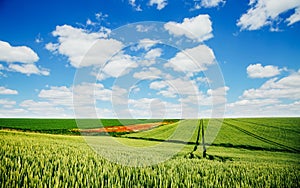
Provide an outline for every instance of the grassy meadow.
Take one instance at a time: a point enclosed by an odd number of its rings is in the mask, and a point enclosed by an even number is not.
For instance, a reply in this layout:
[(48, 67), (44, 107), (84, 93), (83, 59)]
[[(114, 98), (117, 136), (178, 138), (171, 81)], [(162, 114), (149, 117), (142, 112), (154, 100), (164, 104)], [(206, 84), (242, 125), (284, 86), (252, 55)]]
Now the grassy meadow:
[[(88, 145), (83, 137), (77, 135), (55, 134), (45, 134), (41, 127), (45, 130), (51, 130), (50, 126), (52, 122), (59, 123), (58, 120), (37, 120), (31, 119), (21, 125), (23, 119), (0, 119), (1, 128), (0, 133), (0, 187), (300, 187), (299, 177), (300, 173), (300, 118), (242, 118), (240, 119), (225, 119), (216, 139), (207, 149), (207, 158), (202, 158), (202, 145), (194, 152), (198, 134), (196, 129), (191, 139), (186, 143), (176, 140), (171, 140), (170, 145), (182, 145), (183, 149), (169, 160), (152, 166), (142, 167), (129, 167), (114, 163), (95, 153), (92, 148)], [(179, 122), (172, 123), (146, 131), (122, 135), (114, 138), (124, 144), (144, 147), (158, 144), (163, 141), (169, 139), (176, 128)], [(61, 123), (66, 122), (66, 130), (71, 129), (72, 120), (59, 120)], [(190, 120), (185, 120), (185, 126), (181, 129), (183, 133), (188, 130)], [(103, 146), (111, 144), (103, 139)], [(65, 126), (57, 124), (55, 130)], [(205, 127), (210, 120), (206, 119), (204, 123)], [(105, 136), (97, 136), (96, 138), (105, 138)], [(170, 146), (166, 149), (173, 150)], [(9, 128), (15, 130), (8, 130), (4, 128)], [(22, 129), (27, 131), (17, 131)], [(31, 122), (33, 126), (29, 127)]]

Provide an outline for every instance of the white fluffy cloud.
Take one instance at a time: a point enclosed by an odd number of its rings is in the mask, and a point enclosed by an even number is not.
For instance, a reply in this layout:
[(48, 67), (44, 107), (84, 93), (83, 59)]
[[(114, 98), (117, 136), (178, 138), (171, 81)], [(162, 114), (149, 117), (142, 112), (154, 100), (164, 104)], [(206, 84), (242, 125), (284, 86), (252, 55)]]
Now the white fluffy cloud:
[(225, 0), (201, 0), (201, 6), (207, 8), (215, 7), (219, 5), (220, 4), (224, 4), (225, 2)]
[(170, 67), (174, 69), (175, 71), (190, 72), (197, 72), (206, 70), (208, 66), (214, 64), (215, 62), (215, 57), (212, 49), (211, 49), (205, 45), (198, 45), (196, 47), (184, 50), (179, 52), (165, 64), (165, 67)]
[(26, 100), (22, 102), (21, 102), (19, 106), (23, 108), (24, 113), (30, 114), (28, 115), (31, 117), (70, 117), (71, 114), (66, 111), (63, 107), (59, 107), (47, 101), (38, 101), (30, 100)]
[(128, 1), (131, 6), (137, 11), (142, 11), (141, 6), (136, 4), (136, 0), (130, 0)]
[(57, 26), (55, 31), (52, 32), (53, 36), (58, 38), (58, 43), (48, 43), (46, 46), (47, 49), (51, 51), (57, 52), (63, 55), (67, 56), (72, 66), (76, 67), (93, 66), (100, 66), (107, 62), (113, 55), (117, 53), (123, 48), (123, 44), (119, 41), (114, 39), (109, 39), (108, 37), (111, 31), (107, 28), (103, 28), (98, 32), (90, 32), (81, 28), (77, 28), (67, 25)]
[(295, 8), (295, 13), (288, 18), (287, 19), (286, 21), (288, 22), (288, 25), (291, 25), (299, 21), (300, 21), (300, 5), (296, 10)]
[(59, 46), (59, 44), (55, 43), (50, 43), (52, 42), (48, 43), (45, 45), (45, 47), (46, 49), (52, 52), (54, 52), (58, 50)]
[(141, 71), (139, 72), (135, 72), (133, 75), (134, 78), (142, 80), (143, 79), (155, 79), (162, 76), (163, 73), (162, 72), (160, 69), (153, 67), (148, 67), (150, 68), (145, 68)]
[(128, 55), (121, 53), (112, 58), (102, 69), (102, 74), (103, 72), (102, 78), (113, 77), (117, 78), (118, 77), (122, 76), (128, 73), (134, 68), (138, 67), (138, 65), (135, 61), (134, 58)]
[(229, 87), (225, 86), (223, 87), (221, 87), (213, 89), (208, 89), (207, 92), (207, 96), (203, 101), (204, 105), (205, 103), (205, 101), (208, 101), (211, 102), (206, 105), (212, 105), (225, 104), (227, 101), (227, 92), (229, 89)]
[(168, 3), (167, 0), (150, 0), (149, 3), (150, 6), (156, 5), (156, 8), (159, 10), (163, 9)]
[[(63, 106), (70, 108), (73, 108), (73, 105), (77, 106), (94, 105), (94, 101), (96, 100), (107, 101), (111, 101), (112, 90), (108, 89), (105, 88), (102, 84), (98, 83), (80, 83), (82, 84), (74, 85), (73, 88), (64, 86), (53, 86), (48, 89), (45, 89), (41, 90), (38, 96), (41, 99), (56, 105)], [(73, 100), (74, 97), (74, 102)]]
[(65, 86), (59, 86), (61, 87), (53, 86), (49, 88), (51, 89), (42, 89), (39, 94), (38, 97), (41, 99), (49, 101), (53, 104), (58, 105), (66, 106), (68, 107), (72, 107), (73, 103), (72, 98), (73, 98), (72, 89)]
[(18, 91), (14, 90), (1, 86), (0, 87), (0, 94), (9, 95), (13, 95), (18, 94)]
[(161, 41), (155, 40), (153, 40), (148, 38), (144, 38), (144, 39), (139, 40), (139, 42), (136, 49), (134, 50), (145, 49), (143, 50), (148, 50), (152, 47), (160, 42)]
[(141, 25), (139, 24), (137, 25), (136, 26), (136, 30), (139, 32), (147, 32), (151, 30), (152, 29), (154, 28), (150, 25), (150, 26)]
[(245, 99), (232, 103), (228, 104), (226, 107), (226, 112), (227, 110), (226, 116), (241, 117), (276, 117), (292, 116), (297, 117), (299, 116), (300, 108), (300, 101), (297, 101), (286, 104), (281, 102), (280, 100), (274, 99)]
[(50, 73), (48, 69), (40, 68), (39, 68), (34, 64), (9, 64), (8, 69), (10, 71), (19, 72), (27, 75), (36, 74), (41, 75), (48, 76)]
[(290, 25), (300, 20), (300, 15), (299, 11), (300, 7), (300, 1), (298, 0), (286, 0), (282, 1), (274, 0), (250, 0), (249, 6), (250, 4), (251, 8), (248, 9), (247, 13), (243, 14), (238, 21), (237, 24), (243, 30), (257, 30), (263, 27), (264, 26), (268, 25), (272, 26), (272, 23), (277, 21), (280, 15), (288, 11), (289, 10), (295, 10), (295, 13), (285, 20)]
[(26, 46), (15, 46), (17, 47), (12, 46), (8, 43), (3, 41), (0, 41), (0, 61), (3, 61), (8, 63), (12, 63), (16, 62), (21, 63), (33, 63), (39, 60), (39, 58), (37, 54), (30, 48)]
[(0, 117), (11, 118), (15, 118), (28, 117), (30, 116), (26, 116), (27, 111), (21, 108), (0, 108)]
[(212, 30), (213, 32), (212, 25), (209, 15), (205, 14), (206, 15), (199, 15), (195, 17), (189, 18), (184, 18), (183, 22), (181, 23), (171, 22), (165, 23), (164, 27), (169, 33), (175, 36), (186, 36), (186, 37), (195, 41), (201, 42), (209, 39), (213, 37)]
[(9, 99), (0, 99), (0, 105), (4, 108), (12, 108), (16, 103), (16, 102)]
[(156, 82), (151, 82), (149, 86), (150, 89), (159, 90), (163, 89), (161, 88), (166, 88), (168, 85), (166, 81), (154, 81)]
[(106, 113), (101, 115), (101, 117), (113, 117), (105, 115), (112, 114), (106, 109), (98, 109), (95, 105), (95, 100), (104, 101), (111, 101), (112, 97), (112, 90), (104, 88), (103, 84), (93, 83), (82, 83), (77, 85), (73, 86), (73, 88), (64, 86), (53, 86), (47, 89), (41, 90), (38, 96), (41, 101), (34, 101), (28, 100), (25, 104), (33, 104), (34, 108), (29, 108), (29, 105), (24, 105), (24, 102), (22, 103), (22, 107), (30, 111), (38, 112), (37, 104), (44, 104), (49, 107), (49, 109), (53, 111), (52, 114), (46, 116), (52, 116), (55, 114), (63, 113), (61, 115), (57, 115), (58, 117), (73, 116), (74, 109), (77, 117), (92, 117), (97, 118), (93, 116), (98, 113)]
[(156, 98), (143, 98), (139, 99), (130, 99), (128, 102), (129, 109), (130, 113), (133, 117), (134, 118), (162, 118), (160, 119), (169, 118), (176, 118), (174, 117), (181, 118), (185, 118), (181, 116), (183, 115), (182, 114), (185, 109), (179, 104), (178, 104), (160, 100), (162, 99)]
[(149, 84), (150, 89), (158, 90), (157, 94), (161, 95), (168, 98), (175, 98), (176, 96), (180, 96), (180, 97), (188, 95), (199, 95), (201, 92), (198, 87), (195, 81), (187, 78), (174, 78), (176, 79), (171, 79), (159, 81), (155, 81)]
[(263, 66), (260, 64), (250, 64), (247, 68), (247, 73), (250, 78), (265, 78), (272, 77), (278, 75), (279, 75), (282, 70), (283, 69), (280, 69), (276, 66), (271, 65)]
[(73, 87), (61, 86), (53, 86), (41, 90), (38, 95), (38, 99), (34, 100), (31, 99), (22, 101), (18, 105), (16, 102), (9, 99), (0, 99), (0, 117), (68, 117), (74, 117), (74, 112), (75, 108), (77, 117), (90, 117), (97, 118), (97, 114), (101, 117), (111, 118), (114, 115), (111, 110), (101, 107), (101, 110), (95, 105), (97, 101), (112, 101), (112, 94), (120, 101), (125, 99), (118, 99), (119, 95), (124, 95), (124, 89), (120, 88), (115, 88), (115, 90), (107, 89), (101, 84), (95, 83), (82, 83)]
[(0, 70), (10, 71), (17, 72), (28, 75), (35, 74), (48, 76), (50, 74), (49, 70), (42, 68), (37, 67), (34, 63), (38, 61), (39, 59), (38, 55), (30, 48), (26, 46), (12, 46), (8, 43), (3, 41), (0, 41), (0, 61), (5, 61), (8, 65), (8, 67), (3, 67), (5, 66), (1, 65)]
[(243, 96), (242, 94), (242, 99), (247, 99), (268, 98), (275, 98), (279, 99), (280, 98), (285, 99), (289, 99), (293, 100), (300, 99), (300, 94), (299, 96), (300, 90), (300, 69), (299, 71), (288, 76), (284, 77), (280, 79), (276, 78), (273, 78), (265, 82), (260, 88), (256, 89), (251, 89), (244, 91)]
[(243, 99), (232, 103), (227, 104), (226, 107), (227, 114), (230, 114), (230, 116), (239, 116), (243, 117), (260, 116), (264, 116), (266, 115), (266, 111), (265, 111), (268, 106), (272, 106), (277, 105), (281, 102), (275, 99)]
[(155, 59), (161, 56), (162, 54), (162, 49), (158, 48), (154, 48), (156, 49), (152, 49), (146, 53), (145, 58), (147, 59), (151, 59), (149, 60), (154, 59)]
[(112, 90), (105, 88), (102, 84), (98, 83), (82, 83), (79, 85), (77, 85), (73, 87), (73, 97), (77, 98), (76, 99), (76, 102), (78, 102), (81, 104), (85, 104), (90, 105), (90, 101), (98, 100), (105, 101), (111, 101), (112, 94)]
[(230, 88), (226, 86), (222, 87), (221, 87), (213, 89), (208, 89), (206, 93), (202, 93), (200, 90), (197, 95), (189, 95), (180, 99), (180, 101), (186, 105), (208, 106), (217, 105), (220, 107), (220, 105), (225, 105), (226, 101), (227, 103), (227, 97), (226, 99), (227, 92), (229, 89)]
[[(178, 105), (183, 113), (192, 112), (189, 116), (195, 118), (199, 115), (192, 114), (196, 112), (201, 108), (206, 108), (204, 109), (211, 108), (213, 104), (215, 108), (217, 106), (220, 108), (224, 107), (227, 100), (226, 97), (227, 92), (229, 89), (229, 87), (221, 87), (213, 89), (209, 89), (205, 92), (202, 92), (199, 87), (196, 83), (195, 80), (191, 80), (187, 78), (176, 78), (176, 79), (153, 81), (149, 86), (150, 89), (157, 90), (157, 94), (162, 96), (173, 100), (178, 101)], [(205, 114), (209, 117), (209, 113)], [(203, 115), (202, 110), (200, 115)], [(223, 113), (223, 110), (220, 111)]]
[(280, 79), (276, 78), (273, 78), (267, 81), (258, 88), (254, 88), (250, 89), (244, 91), (242, 96), (240, 96), (238, 101), (231, 103), (227, 104), (227, 115), (238, 116), (299, 116), (300, 108), (300, 94), (300, 70), (297, 72), (293, 73)]

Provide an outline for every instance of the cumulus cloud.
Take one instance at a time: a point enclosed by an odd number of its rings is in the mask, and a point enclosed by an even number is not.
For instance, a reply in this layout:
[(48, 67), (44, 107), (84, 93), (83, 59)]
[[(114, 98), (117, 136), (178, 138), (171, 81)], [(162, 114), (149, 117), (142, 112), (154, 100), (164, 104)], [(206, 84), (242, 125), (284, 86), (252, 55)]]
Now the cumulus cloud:
[(137, 26), (136, 24), (136, 30), (139, 32), (147, 32), (151, 30), (152, 29), (154, 28), (150, 25), (148, 26), (138, 24)]
[(272, 26), (273, 23), (277, 21), (280, 15), (290, 10), (295, 10), (294, 14), (293, 14), (288, 18), (284, 21), (288, 22), (288, 25), (291, 25), (300, 20), (299, 12), (300, 6), (300, 1), (298, 0), (284, 0), (286, 1), (271, 0), (267, 1), (263, 0), (250, 0), (249, 6), (250, 5), (251, 6), (247, 11), (247, 13), (243, 14), (240, 18), (237, 23), (237, 26), (241, 27), (242, 30), (257, 30), (267, 25)]
[(43, 89), (39, 92), (38, 96), (39, 98), (44, 100), (51, 101), (52, 104), (65, 106), (70, 107), (72, 107), (73, 103), (72, 100), (73, 96), (72, 89), (65, 86), (59, 86), (61, 87), (56, 86), (52, 86), (48, 89)]
[(288, 22), (288, 25), (291, 25), (299, 21), (300, 21), (300, 8), (299, 6), (296, 10), (295, 8), (295, 13), (285, 20)]
[(30, 100), (26, 100), (22, 102), (21, 102), (19, 106), (22, 107), (25, 112), (29, 112), (27, 113), (30, 114), (31, 117), (70, 117), (70, 115), (63, 107), (59, 107), (54, 104), (51, 103), (46, 101), (38, 101)]
[(273, 78), (265, 82), (260, 88), (256, 89), (249, 89), (243, 92), (242, 98), (250, 99), (265, 98), (278, 98), (295, 100), (296, 99), (300, 99), (300, 94), (299, 96), (300, 90), (300, 69), (299, 71), (288, 76), (284, 77), (280, 79), (276, 78)]
[(225, 2), (225, 0), (201, 0), (201, 6), (207, 8), (216, 7), (220, 5), (218, 4), (224, 4)]
[(97, 12), (99, 13), (95, 13), (95, 17), (98, 21), (102, 21), (106, 19), (108, 16), (108, 14), (105, 14), (101, 12)]
[(107, 28), (103, 28), (98, 32), (90, 32), (81, 28), (77, 28), (67, 25), (57, 26), (55, 31), (51, 32), (53, 36), (58, 38), (58, 43), (48, 43), (45, 48), (53, 52), (57, 52), (67, 57), (71, 65), (77, 68), (79, 67), (94, 66), (100, 66), (107, 62), (112, 56), (120, 51), (123, 47), (123, 43), (117, 40), (108, 38), (111, 31)]
[(145, 58), (148, 59), (152, 60), (157, 58), (161, 56), (162, 54), (162, 49), (158, 48), (154, 48), (156, 49), (152, 49), (146, 53)]
[(269, 65), (263, 66), (260, 64), (250, 64), (247, 68), (247, 73), (250, 78), (265, 78), (272, 77), (278, 75), (279, 75), (282, 70), (283, 69), (279, 69), (277, 66)]
[(179, 52), (165, 64), (165, 67), (169, 67), (174, 69), (175, 71), (188, 72), (198, 72), (206, 70), (208, 66), (214, 64), (215, 62), (215, 57), (212, 49), (205, 45), (199, 45), (195, 47), (187, 49), (184, 50)]
[(157, 94), (161, 95), (168, 98), (174, 98), (178, 96), (191, 95), (197, 95), (201, 93), (195, 81), (187, 78), (174, 78), (176, 79), (171, 79), (159, 81), (155, 81), (151, 83), (150, 82), (149, 88), (151, 89), (158, 90)]
[[(77, 117), (90, 117), (97, 118), (97, 114), (100, 117), (105, 117), (109, 118), (114, 117), (114, 115), (111, 110), (101, 106), (101, 109), (95, 106), (95, 101), (108, 101), (112, 102), (112, 95), (115, 95), (117, 99), (120, 95), (124, 95), (124, 89), (116, 87), (114, 90), (105, 88), (102, 84), (98, 83), (81, 83), (72, 87), (62, 86), (53, 86), (41, 90), (38, 95), (38, 99), (34, 100), (31, 99), (22, 101), (18, 105), (16, 102), (9, 99), (0, 99), (0, 117), (68, 117), (74, 117), (74, 113), (75, 108)], [(1, 87), (0, 90), (4, 90)], [(72, 102), (74, 97), (74, 103)], [(118, 100), (124, 100), (123, 98)]]
[(267, 114), (265, 110), (270, 106), (278, 105), (280, 102), (279, 100), (275, 99), (243, 99), (232, 103), (227, 104), (226, 107), (227, 114), (230, 114), (230, 116), (239, 116), (243, 117), (260, 116), (264, 116)]
[[(72, 87), (62, 86), (52, 86), (47, 89), (43, 89), (40, 91), (38, 96), (40, 101), (27, 101), (25, 104), (32, 103), (35, 107), (38, 104), (44, 104), (49, 107), (50, 110), (53, 110), (53, 113), (49, 115), (57, 114), (59, 111), (63, 115), (56, 115), (59, 117), (69, 116), (73, 116), (72, 113), (75, 109), (77, 117), (94, 117), (95, 113), (105, 112), (106, 115), (110, 113), (105, 109), (98, 109), (95, 105), (95, 101), (112, 101), (112, 90), (105, 88), (102, 84), (98, 83), (81, 83)], [(29, 108), (29, 105), (25, 105), (23, 103), (22, 107), (27, 109), (29, 111), (37, 111), (35, 109)]]
[(13, 90), (2, 86), (0, 86), (0, 94), (9, 95), (13, 95), (18, 94), (18, 91), (17, 90)]
[(168, 3), (167, 0), (150, 0), (149, 3), (150, 6), (152, 6), (156, 5), (156, 8), (159, 10), (163, 9)]
[(204, 103), (206, 102), (204, 101), (208, 101), (211, 102), (206, 105), (214, 105), (225, 104), (227, 101), (227, 92), (229, 89), (229, 87), (225, 86), (223, 87), (221, 87), (213, 89), (208, 89), (207, 92), (207, 96), (203, 102)]
[(8, 43), (3, 41), (0, 41), (0, 61), (5, 61), (8, 65), (8, 67), (3, 67), (5, 66), (1, 65), (0, 70), (10, 71), (17, 72), (28, 75), (35, 74), (48, 76), (50, 74), (49, 70), (42, 68), (37, 67), (34, 63), (38, 61), (39, 59), (38, 55), (30, 48), (26, 46), (12, 46)]
[(182, 36), (186, 36), (186, 37), (195, 41), (201, 42), (209, 39), (213, 37), (212, 30), (213, 32), (212, 25), (209, 15), (205, 14), (206, 15), (199, 15), (195, 17), (189, 18), (184, 18), (183, 22), (181, 23), (171, 22), (165, 23), (164, 27), (169, 33), (177, 37)]
[(9, 64), (8, 69), (10, 71), (18, 72), (28, 75), (28, 76), (32, 74), (36, 74), (41, 75), (48, 76), (50, 73), (48, 69), (40, 68), (39, 68), (34, 64)]
[(142, 11), (141, 6), (136, 4), (136, 0), (130, 0), (128, 1), (131, 6), (137, 11)]
[(200, 91), (199, 91), (197, 95), (188, 95), (180, 99), (180, 101), (186, 105), (206, 106), (210, 106), (214, 105), (215, 108), (218, 104), (218, 107), (220, 107), (220, 105), (225, 105), (226, 101), (227, 103), (227, 98), (226, 98), (229, 87), (225, 86), (223, 87), (216, 88), (214, 89), (209, 89), (204, 93)]
[(283, 103), (282, 101), (275, 99), (245, 99), (232, 103), (228, 104), (226, 107), (226, 112), (227, 110), (226, 116), (241, 117), (279, 117), (292, 116), (297, 117), (299, 116), (300, 106), (300, 101), (296, 101), (289, 103)]
[(89, 104), (90, 101), (98, 100), (105, 101), (111, 101), (112, 94), (112, 90), (106, 88), (100, 83), (82, 83), (73, 87), (73, 97), (76, 97), (77, 100), (75, 101), (80, 102), (80, 104)]
[(49, 42), (51, 43), (47, 43), (45, 47), (46, 49), (52, 52), (54, 52), (58, 50), (59, 46), (59, 44), (55, 43), (53, 43)]
[(9, 99), (0, 99), (0, 105), (4, 108), (12, 108), (16, 103), (16, 101), (13, 101)]
[(28, 63), (30, 64), (35, 62), (39, 60), (39, 58), (37, 54), (30, 48), (26, 46), (11, 46), (8, 42), (0, 41), (0, 61), (3, 61), (8, 63), (12, 63), (16, 62), (21, 63)]
[(135, 50), (144, 49), (144, 50), (148, 50), (152, 47), (160, 42), (159, 40), (154, 40), (146, 38), (139, 40), (138, 44)]
[(112, 90), (105, 88), (102, 84), (98, 83), (80, 83), (82, 84), (74, 85), (73, 88), (65, 86), (52, 86), (48, 89), (42, 89), (38, 95), (40, 99), (45, 100), (52, 103), (52, 104), (65, 106), (68, 107), (73, 107), (73, 98), (75, 98), (74, 102), (76, 106), (92, 105), (91, 104), (92, 101), (93, 105), (95, 100), (107, 101), (111, 101)]
[(120, 53), (112, 58), (102, 69), (102, 78), (113, 77), (117, 78), (118, 77), (122, 76), (128, 73), (134, 68), (138, 67), (138, 65), (135, 61), (134, 58), (126, 54)]
[(239, 100), (234, 102), (227, 105), (227, 115), (240, 116), (299, 116), (300, 108), (300, 94), (300, 70), (297, 72), (291, 73), (290, 75), (280, 78), (274, 78), (270, 79), (263, 84), (258, 88), (253, 88), (245, 90), (239, 98)]
[[(159, 119), (170, 118), (176, 118), (174, 117), (181, 118), (188, 118), (183, 116), (183, 112), (187, 112), (188, 109), (184, 108), (181, 104), (164, 101), (158, 98), (142, 98), (138, 99), (131, 99), (128, 101), (128, 105), (130, 113), (133, 117), (134, 118), (155, 118)], [(197, 111), (194, 111), (191, 113), (189, 113), (194, 115)]]
[[(176, 79), (162, 80), (155, 80), (149, 84), (149, 88), (157, 91), (156, 95), (160, 95), (172, 101), (175, 100), (179, 102), (178, 104), (184, 111), (184, 113), (189, 112), (197, 112), (201, 108), (209, 108), (213, 106), (211, 105), (217, 106), (220, 108), (224, 107), (227, 101), (226, 96), (229, 89), (227, 86), (209, 89), (204, 92), (200, 89), (195, 80), (191, 80), (187, 78), (174, 78)], [(194, 117), (195, 119), (199, 115), (194, 114), (188, 117)], [(209, 112), (205, 114), (209, 116)], [(219, 111), (223, 113), (223, 110)], [(201, 113), (203, 116), (202, 110)]]
[[(0, 117), (11, 118), (16, 118), (25, 117), (29, 117), (25, 115), (27, 115), (27, 111), (25, 109), (19, 108), (0, 108)], [(1, 104), (1, 100), (0, 102)]]
[[(154, 67), (150, 67), (148, 68), (143, 68), (142, 71), (138, 72), (135, 72), (133, 75), (134, 78), (143, 80), (144, 79), (155, 79), (162, 76), (163, 73), (162, 72), (160, 69)], [(150, 86), (151, 88), (151, 85)]]
[(156, 82), (151, 82), (149, 86), (150, 89), (159, 90), (163, 88), (166, 88), (168, 85), (166, 81), (154, 81)]

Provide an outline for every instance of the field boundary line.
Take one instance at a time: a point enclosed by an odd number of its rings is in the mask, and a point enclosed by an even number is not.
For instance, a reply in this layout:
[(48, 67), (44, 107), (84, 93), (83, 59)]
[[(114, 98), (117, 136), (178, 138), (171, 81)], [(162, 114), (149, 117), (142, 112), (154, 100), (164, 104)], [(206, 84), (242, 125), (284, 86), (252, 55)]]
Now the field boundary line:
[(268, 143), (272, 145), (278, 146), (284, 149), (286, 149), (294, 153), (299, 153), (300, 151), (300, 150), (296, 149), (292, 147), (281, 144), (271, 140), (265, 138), (250, 132), (233, 124), (227, 122), (223, 122), (223, 123), (228, 125), (246, 134), (250, 136), (266, 143)]

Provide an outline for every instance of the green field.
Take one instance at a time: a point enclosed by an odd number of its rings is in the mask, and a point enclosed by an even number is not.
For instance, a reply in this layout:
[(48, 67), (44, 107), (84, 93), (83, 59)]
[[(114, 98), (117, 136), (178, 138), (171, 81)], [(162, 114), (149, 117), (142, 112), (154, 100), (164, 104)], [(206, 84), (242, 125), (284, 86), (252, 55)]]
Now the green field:
[[(222, 159), (230, 159), (239, 160), (244, 159), (253, 161), (261, 159), (271, 160), (275, 158), (282, 162), (291, 161), (296, 163), (300, 162), (299, 156), (300, 152), (300, 118), (242, 118), (238, 119), (225, 119), (217, 137), (209, 148), (209, 155), (219, 157)], [(144, 140), (161, 141), (166, 140), (176, 128), (176, 124), (172, 124), (164, 126), (148, 131), (126, 135), (124, 137)], [(196, 142), (197, 137), (196, 132), (190, 141), (192, 144)], [(190, 144), (184, 148), (190, 150), (194, 146)], [(205, 124), (207, 124), (209, 120), (204, 120)], [(197, 154), (201, 156), (201, 152)], [(200, 151), (201, 147), (198, 151)]]
[[(59, 134), (77, 134), (77, 132), (72, 132), (72, 129), (76, 129), (78, 128), (77, 124), (79, 121), (81, 129), (86, 128), (86, 129), (103, 127), (112, 126), (129, 125), (139, 123), (149, 123), (161, 121), (162, 120), (154, 119), (100, 119), (102, 120), (96, 119), (76, 119), (78, 120), (72, 119), (41, 119), (19, 118), (15, 119), (11, 118), (0, 118), (0, 129), (12, 129), (26, 131), (40, 132), (44, 133)], [(175, 120), (169, 120), (172, 121), (177, 121)]]
[[(113, 163), (98, 155), (88, 146), (83, 137), (70, 135), (61, 135), (25, 132), (4, 130), (0, 130), (0, 187), (265, 187), (300, 187), (299, 177), (300, 173), (300, 118), (245, 118), (241, 119), (225, 119), (222, 127), (217, 137), (213, 143), (207, 150), (207, 158), (202, 158), (200, 146), (193, 152), (197, 137), (197, 128), (189, 142), (182, 142), (181, 138), (172, 139), (173, 132), (177, 127), (179, 123), (170, 124), (147, 131), (123, 135), (122, 137), (114, 138), (124, 144), (144, 147), (158, 144), (162, 141), (169, 140), (170, 147), (164, 149), (172, 151), (172, 145), (184, 145), (183, 149), (171, 159), (157, 165), (146, 167), (128, 167)], [(180, 129), (184, 135), (193, 120), (185, 120), (185, 126)], [(109, 143), (105, 141), (106, 136), (96, 138), (103, 138), (103, 144), (109, 147)], [(203, 124), (207, 125), (209, 120), (205, 120)], [(38, 127), (38, 122), (31, 121)], [(47, 120), (42, 120), (46, 123), (42, 127), (46, 127)]]

